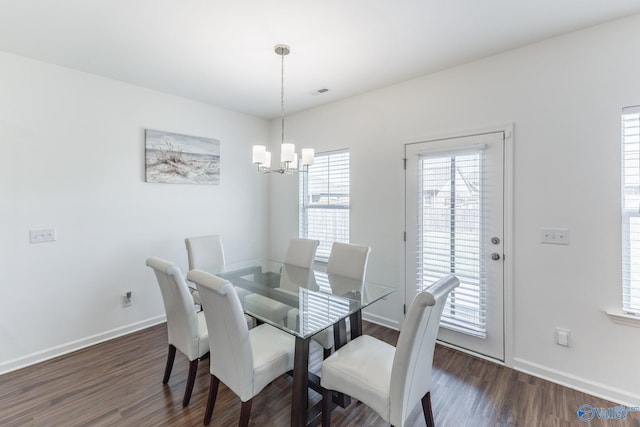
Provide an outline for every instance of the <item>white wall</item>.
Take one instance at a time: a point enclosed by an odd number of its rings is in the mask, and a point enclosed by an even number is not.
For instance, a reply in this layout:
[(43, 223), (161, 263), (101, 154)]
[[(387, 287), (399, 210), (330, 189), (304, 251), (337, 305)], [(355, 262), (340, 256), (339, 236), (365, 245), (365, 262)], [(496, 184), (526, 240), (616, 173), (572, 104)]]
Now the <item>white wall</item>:
[[(222, 234), (228, 261), (263, 256), (266, 245), (268, 215), (255, 215), (267, 211), (267, 183), (250, 165), (250, 144), (268, 141), (268, 121), (64, 68), (0, 53), (0, 256), (2, 272), (0, 287), (0, 373), (163, 320), (164, 310), (155, 277), (144, 263), (148, 256), (158, 256), (174, 262), (187, 271), (184, 237), (212, 233)], [(144, 128), (157, 129), (221, 140), (221, 181), (219, 186), (148, 184), (144, 182)], [(58, 230), (56, 243), (29, 244), (29, 229), (50, 228)], [(121, 308), (123, 293), (133, 291), (133, 306)]]
[[(403, 230), (404, 205), (402, 159), (404, 142), (514, 123), (514, 247), (511, 316), (513, 335), (508, 337), (508, 365), (628, 404), (640, 402), (640, 375), (635, 367), (640, 353), (640, 328), (613, 324), (602, 310), (621, 307), (620, 170), (620, 117), (622, 107), (640, 104), (640, 62), (636, 43), (640, 38), (640, 15), (571, 34), (287, 117), (288, 137), (319, 151), (350, 148), (352, 167), (351, 241), (372, 245), (369, 279), (399, 286), (395, 297), (370, 309), (369, 317), (394, 326), (402, 320), (404, 246), (400, 237)], [(271, 205), (271, 254), (277, 254), (286, 244), (286, 237), (297, 234), (296, 181), (279, 176), (272, 180), (271, 198), (287, 208)], [(570, 231), (570, 246), (543, 245), (538, 242), (539, 227), (567, 227)], [(571, 330), (571, 348), (554, 345), (555, 326)]]

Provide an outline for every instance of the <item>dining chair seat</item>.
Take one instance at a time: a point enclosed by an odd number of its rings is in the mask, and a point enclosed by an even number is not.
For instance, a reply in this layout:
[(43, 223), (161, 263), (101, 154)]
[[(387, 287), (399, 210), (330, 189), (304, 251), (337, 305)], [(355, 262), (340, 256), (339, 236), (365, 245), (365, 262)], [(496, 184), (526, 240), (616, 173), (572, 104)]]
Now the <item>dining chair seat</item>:
[(249, 339), (251, 343), (251, 349), (253, 360), (254, 373), (253, 386), (251, 390), (239, 396), (242, 400), (246, 400), (256, 395), (277, 377), (293, 369), (293, 352), (295, 341), (294, 337), (275, 328), (267, 324), (263, 324), (254, 328), (249, 331)]
[(350, 396), (356, 397), (360, 401), (378, 413), (386, 420), (390, 419), (390, 409), (389, 402), (391, 398), (390, 393), (391, 376), (395, 347), (368, 335), (361, 335), (353, 340), (335, 352), (340, 356), (326, 358), (324, 362), (322, 376), (322, 386), (331, 390), (338, 390)]
[(277, 323), (283, 323), (287, 316), (287, 313), (292, 309), (291, 306), (285, 304), (268, 297), (258, 294), (249, 294), (244, 299), (244, 305), (245, 309), (253, 314), (269, 319)]

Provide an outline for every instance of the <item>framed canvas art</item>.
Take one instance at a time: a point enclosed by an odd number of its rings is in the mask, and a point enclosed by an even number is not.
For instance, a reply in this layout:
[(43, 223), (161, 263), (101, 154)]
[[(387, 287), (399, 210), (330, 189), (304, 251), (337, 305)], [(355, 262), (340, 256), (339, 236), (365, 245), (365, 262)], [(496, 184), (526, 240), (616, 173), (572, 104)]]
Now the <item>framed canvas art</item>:
[(220, 141), (215, 139), (185, 135), (149, 129), (145, 129), (145, 181), (151, 183), (202, 184), (218, 185), (220, 178)]

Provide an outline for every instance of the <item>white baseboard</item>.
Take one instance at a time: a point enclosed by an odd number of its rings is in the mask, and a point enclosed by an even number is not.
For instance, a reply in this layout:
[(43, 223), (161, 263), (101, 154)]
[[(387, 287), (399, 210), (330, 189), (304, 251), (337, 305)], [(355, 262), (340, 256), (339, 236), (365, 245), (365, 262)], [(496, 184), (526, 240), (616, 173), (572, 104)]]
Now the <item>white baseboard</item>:
[(362, 316), (363, 320), (383, 326), (396, 330), (399, 330), (400, 328), (398, 321), (381, 316), (375, 314), (367, 313), (363, 312)]
[(166, 321), (166, 315), (161, 315), (108, 331), (70, 342), (5, 362), (0, 365), (0, 375), (13, 371), (38, 363), (69, 353), (106, 341), (144, 329)]
[[(518, 358), (514, 358), (513, 369), (547, 380), (551, 382), (607, 400), (625, 406), (638, 406), (640, 399), (640, 395), (627, 390), (622, 390), (580, 377), (562, 372), (554, 369)], [(583, 402), (588, 405), (591, 402)]]

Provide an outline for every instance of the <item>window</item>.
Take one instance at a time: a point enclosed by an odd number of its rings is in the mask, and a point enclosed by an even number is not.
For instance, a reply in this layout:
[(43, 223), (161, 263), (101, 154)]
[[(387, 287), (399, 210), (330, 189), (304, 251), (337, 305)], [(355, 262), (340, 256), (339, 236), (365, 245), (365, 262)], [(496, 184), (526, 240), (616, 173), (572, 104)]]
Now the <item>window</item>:
[(623, 311), (632, 314), (640, 314), (640, 106), (624, 108), (622, 114), (622, 231), (623, 253), (622, 259), (623, 291)]
[(314, 162), (302, 176), (300, 183), (300, 222), (299, 233), (302, 238), (316, 239), (321, 241), (316, 253), (316, 261), (327, 262), (333, 242), (349, 242), (350, 175), (349, 168), (350, 158), (347, 150), (336, 151), (316, 154)]
[(467, 150), (457, 153), (449, 153), (420, 156), (418, 196), (419, 203), (418, 240), (420, 246), (418, 257), (418, 292), (425, 283), (431, 284), (447, 274), (456, 274), (460, 280), (460, 286), (451, 292), (442, 314), (441, 326), (480, 337), (486, 337), (486, 281), (485, 266), (481, 263), (482, 207), (482, 151)]

